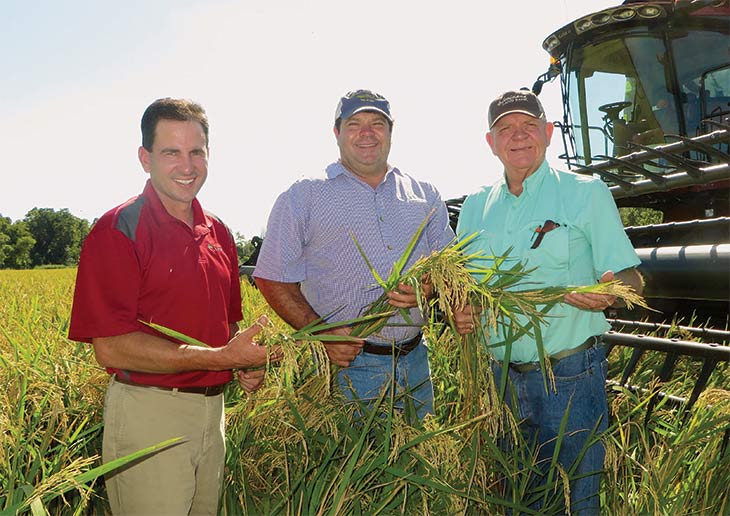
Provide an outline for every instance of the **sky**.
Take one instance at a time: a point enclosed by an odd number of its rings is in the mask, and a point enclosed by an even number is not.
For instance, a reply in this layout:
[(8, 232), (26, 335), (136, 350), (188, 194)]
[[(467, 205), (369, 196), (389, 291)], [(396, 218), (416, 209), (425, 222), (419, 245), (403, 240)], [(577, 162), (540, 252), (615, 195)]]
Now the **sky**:
[[(0, 4), (0, 143), (3, 153), (3, 180), (0, 189), (0, 215), (19, 221), (34, 207), (64, 209), (90, 221), (141, 191), (147, 178), (136, 157), (141, 140), (139, 122), (144, 109), (158, 97), (185, 97), (197, 101), (206, 109), (210, 123), (209, 176), (199, 195), (202, 205), (246, 238), (264, 234), (269, 212), (277, 196), (301, 177), (321, 176), (325, 167), (339, 157), (332, 129), (334, 113), (339, 98), (350, 90), (371, 89), (388, 98), (395, 121), (389, 164), (435, 185), (444, 199), (459, 197), (497, 179), (502, 167), (485, 143), (486, 111), (490, 101), (504, 91), (529, 86), (548, 69), (549, 59), (541, 44), (548, 35), (579, 17), (622, 3), (618, 0), (563, 0), (481, 1), (375, 0), (365, 3), (328, 0), (246, 0), (127, 0), (121, 3), (92, 0), (3, 0)], [(540, 97), (550, 120), (562, 119), (558, 80), (544, 86)], [(547, 157), (556, 164), (563, 147), (557, 131)]]

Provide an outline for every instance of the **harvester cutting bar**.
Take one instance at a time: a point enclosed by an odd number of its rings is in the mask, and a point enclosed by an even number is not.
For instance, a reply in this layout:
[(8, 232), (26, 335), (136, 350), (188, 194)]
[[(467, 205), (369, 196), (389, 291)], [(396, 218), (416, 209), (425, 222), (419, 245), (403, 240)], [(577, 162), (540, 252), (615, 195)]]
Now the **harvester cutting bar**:
[(691, 334), (704, 339), (708, 339), (719, 343), (730, 341), (730, 331), (726, 331), (709, 328), (675, 325), (619, 319), (607, 319), (615, 330), (626, 328), (632, 328), (645, 331), (677, 331), (688, 334)]
[[(662, 391), (655, 394), (662, 398), (666, 399), (675, 406), (681, 406), (687, 403), (687, 398), (682, 397), (673, 395)], [(652, 390), (636, 385), (621, 385), (620, 382), (612, 380), (607, 380), (606, 384), (610, 386), (620, 386), (633, 392), (652, 393)]]
[[(671, 339), (634, 334), (629, 334), (610, 331), (603, 334), (603, 339), (607, 343), (609, 351), (615, 345), (629, 346), (642, 351), (653, 350), (673, 354), (688, 356), (700, 359), (709, 359), (717, 361), (730, 362), (730, 347), (717, 343), (701, 343), (671, 338)], [(630, 376), (632, 370), (627, 372)]]
[[(631, 388), (628, 382), (630, 376), (635, 371), (639, 361), (645, 352), (651, 350), (666, 353), (666, 357), (657, 377), (660, 382), (665, 382), (670, 379), (680, 356), (688, 356), (702, 361), (702, 367), (690, 396), (684, 408), (689, 411), (707, 384), (709, 377), (719, 362), (730, 362), (730, 347), (715, 343), (701, 343), (686, 341), (678, 339), (670, 339), (641, 335), (627, 334), (611, 331), (604, 334), (603, 338), (607, 345), (607, 353), (616, 346), (626, 346), (634, 348), (630, 359), (622, 374), (620, 385)], [(654, 398), (647, 407), (647, 421), (655, 404)], [(651, 392), (655, 395), (659, 394), (658, 388)]]

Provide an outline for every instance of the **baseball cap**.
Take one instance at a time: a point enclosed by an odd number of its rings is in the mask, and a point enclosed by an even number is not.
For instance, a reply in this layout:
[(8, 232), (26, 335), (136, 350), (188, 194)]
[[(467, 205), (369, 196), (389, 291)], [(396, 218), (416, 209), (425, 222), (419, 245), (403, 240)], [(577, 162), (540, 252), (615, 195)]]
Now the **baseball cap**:
[(508, 91), (499, 96), (490, 104), (488, 112), (488, 120), (490, 129), (499, 119), (506, 115), (514, 113), (522, 113), (540, 119), (545, 119), (546, 117), (544, 110), (537, 96), (528, 89), (523, 89), (518, 91)]
[(381, 95), (368, 90), (357, 90), (348, 93), (339, 100), (335, 115), (335, 122), (339, 119), (346, 119), (359, 112), (366, 111), (373, 111), (383, 114), (390, 122), (394, 122), (390, 112), (389, 102)]

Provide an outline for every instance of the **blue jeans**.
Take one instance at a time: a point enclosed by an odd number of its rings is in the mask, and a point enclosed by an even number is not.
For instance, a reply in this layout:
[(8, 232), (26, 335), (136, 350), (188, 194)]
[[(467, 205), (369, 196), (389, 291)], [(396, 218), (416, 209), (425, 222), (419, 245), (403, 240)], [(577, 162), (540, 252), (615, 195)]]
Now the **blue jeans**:
[[(538, 465), (544, 474), (536, 480), (536, 486), (542, 485), (555, 448), (556, 440), (564, 414), (569, 409), (567, 424), (558, 457), (560, 464), (568, 473), (588, 443), (592, 430), (596, 426), (599, 434), (605, 431), (608, 425), (608, 414), (605, 384), (607, 372), (607, 360), (603, 344), (599, 341), (596, 345), (558, 361), (553, 367), (557, 392), (550, 388), (546, 393), (541, 371), (533, 370), (523, 373), (508, 368), (509, 380), (505, 396), (507, 403), (514, 408), (513, 404), (516, 399), (518, 409), (516, 415), (519, 419), (522, 432), (528, 442), (538, 442), (537, 457)], [(571, 479), (576, 476), (587, 475), (570, 482), (571, 511), (573, 515), (590, 515), (599, 513), (599, 500), (600, 474), (603, 469), (605, 450), (603, 444), (599, 441), (589, 446), (575, 471), (569, 475)], [(502, 367), (499, 363), (493, 365), (495, 380), (498, 385)], [(539, 501), (533, 508), (540, 508)]]
[[(427, 413), (433, 413), (433, 389), (430, 377), (427, 346), (422, 342), (407, 355), (397, 357), (394, 365), (392, 356), (362, 353), (357, 356), (350, 367), (341, 369), (338, 373), (338, 385), (347, 398), (351, 400), (357, 398), (364, 401), (373, 401), (379, 398), (383, 389), (387, 387), (389, 395), (391, 387), (395, 386), (396, 408), (403, 410), (406, 403), (412, 402), (416, 409), (418, 418), (423, 419)], [(404, 403), (404, 397), (410, 400)], [(386, 394), (386, 403), (389, 398)]]

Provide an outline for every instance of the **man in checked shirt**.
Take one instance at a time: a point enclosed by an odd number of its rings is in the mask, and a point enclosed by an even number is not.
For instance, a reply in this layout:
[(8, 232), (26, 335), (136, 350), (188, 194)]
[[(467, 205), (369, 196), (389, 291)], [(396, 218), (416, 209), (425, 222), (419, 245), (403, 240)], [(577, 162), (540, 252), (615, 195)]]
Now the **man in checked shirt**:
[[(388, 101), (380, 95), (367, 90), (357, 90), (342, 97), (335, 113), (334, 132), (340, 151), (340, 159), (326, 168), (324, 177), (297, 181), (277, 199), (268, 220), (268, 226), (254, 274), (256, 284), (271, 307), (292, 327), (299, 329), (322, 317), (332, 322), (352, 319), (362, 314), (363, 309), (379, 297), (381, 291), (352, 239), (353, 234), (378, 273), (385, 278), (423, 221), (434, 211), (408, 262), (408, 268), (419, 258), (445, 246), (454, 239), (445, 205), (435, 187), (415, 179), (388, 164), (393, 122)], [(389, 293), (391, 306), (410, 309), (413, 326), (389, 326), (365, 340), (328, 343), (327, 352), (331, 361), (339, 367), (338, 384), (347, 397), (363, 400), (377, 399), (384, 388), (395, 387), (401, 408), (405, 405), (405, 396), (414, 403), (419, 419), (433, 411), (433, 394), (426, 346), (420, 328), (424, 321), (418, 310), (415, 291), (407, 285)], [(338, 335), (350, 335), (351, 328), (343, 327), (329, 332)], [(390, 322), (404, 324), (399, 316)]]

